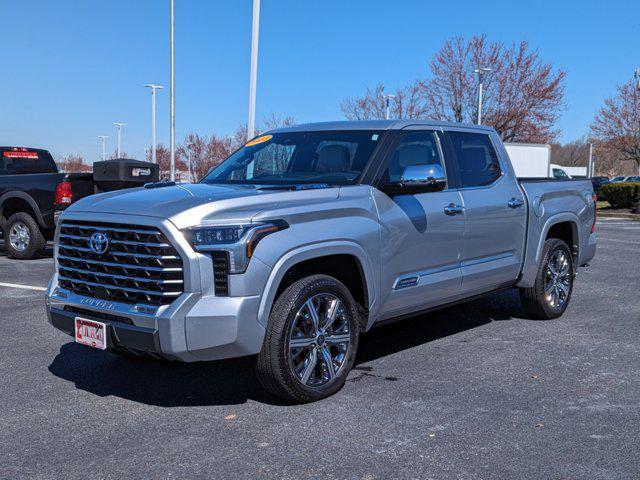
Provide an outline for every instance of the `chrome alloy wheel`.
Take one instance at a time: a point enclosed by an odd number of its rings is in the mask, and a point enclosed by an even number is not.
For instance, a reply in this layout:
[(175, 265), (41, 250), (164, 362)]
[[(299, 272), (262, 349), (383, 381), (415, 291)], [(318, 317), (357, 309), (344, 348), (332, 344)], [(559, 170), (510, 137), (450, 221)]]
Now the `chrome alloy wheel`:
[(545, 271), (545, 287), (544, 291), (545, 299), (552, 308), (559, 308), (564, 306), (568, 298), (570, 290), (571, 272), (569, 260), (565, 252), (561, 250), (557, 250), (552, 254), (547, 263)]
[(294, 317), (288, 340), (288, 353), (289, 367), (300, 382), (307, 387), (318, 387), (327, 384), (339, 373), (350, 347), (350, 330), (348, 314), (343, 304), (334, 294), (322, 293), (309, 298), (298, 311)]
[(28, 248), (30, 241), (30, 235), (28, 227), (24, 223), (20, 222), (15, 222), (11, 227), (9, 234), (9, 240), (11, 245), (16, 251), (23, 252)]

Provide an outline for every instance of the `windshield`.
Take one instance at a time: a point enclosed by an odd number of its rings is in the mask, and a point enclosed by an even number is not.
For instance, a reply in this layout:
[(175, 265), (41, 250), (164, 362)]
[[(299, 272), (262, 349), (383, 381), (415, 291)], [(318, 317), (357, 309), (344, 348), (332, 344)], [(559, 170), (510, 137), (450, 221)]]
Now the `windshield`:
[(314, 131), (310, 132), (288, 132), (263, 135), (251, 140), (208, 174), (201, 182), (208, 183), (258, 184), (262, 185), (321, 184), (343, 185), (355, 183), (370, 159), (375, 148), (382, 138), (382, 131)]

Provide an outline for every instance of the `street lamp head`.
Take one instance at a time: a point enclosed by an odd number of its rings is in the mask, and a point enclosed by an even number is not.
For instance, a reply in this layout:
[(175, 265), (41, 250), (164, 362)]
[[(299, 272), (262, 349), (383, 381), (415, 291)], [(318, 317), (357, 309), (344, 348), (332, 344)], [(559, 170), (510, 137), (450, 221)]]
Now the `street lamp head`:
[(474, 72), (479, 75), (477, 76), (481, 79), (484, 75), (493, 71), (493, 69), (489, 67), (480, 67), (475, 69), (474, 68)]
[(161, 85), (151, 84), (145, 84), (144, 87), (149, 88), (150, 88), (153, 90), (159, 89), (163, 89), (165, 88)]
[(122, 127), (127, 125), (124, 123), (118, 122), (114, 122), (113, 125), (115, 125), (117, 127)]

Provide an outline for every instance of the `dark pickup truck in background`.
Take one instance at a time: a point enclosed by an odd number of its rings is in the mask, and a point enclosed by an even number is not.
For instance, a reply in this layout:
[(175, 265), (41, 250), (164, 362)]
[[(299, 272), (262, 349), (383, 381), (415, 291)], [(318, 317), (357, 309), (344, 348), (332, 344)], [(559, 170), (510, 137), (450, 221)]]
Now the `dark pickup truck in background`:
[(16, 259), (27, 259), (35, 257), (43, 250), (47, 241), (53, 239), (57, 215), (77, 200), (97, 192), (133, 187), (158, 180), (158, 167), (154, 164), (127, 159), (121, 159), (94, 163), (94, 172), (82, 173), (61, 173), (49, 151), (41, 149), (24, 147), (0, 147), (0, 228), (4, 235), (6, 250)]

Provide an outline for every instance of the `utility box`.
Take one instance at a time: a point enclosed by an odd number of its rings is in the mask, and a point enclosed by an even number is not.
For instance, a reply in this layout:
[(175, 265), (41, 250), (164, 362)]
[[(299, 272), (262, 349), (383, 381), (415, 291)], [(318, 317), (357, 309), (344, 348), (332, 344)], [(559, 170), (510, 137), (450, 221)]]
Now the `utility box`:
[(102, 191), (111, 191), (142, 186), (146, 183), (159, 181), (159, 168), (157, 164), (138, 160), (121, 158), (111, 160), (94, 162), (93, 167), (93, 177), (95, 185)]

